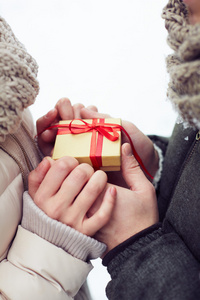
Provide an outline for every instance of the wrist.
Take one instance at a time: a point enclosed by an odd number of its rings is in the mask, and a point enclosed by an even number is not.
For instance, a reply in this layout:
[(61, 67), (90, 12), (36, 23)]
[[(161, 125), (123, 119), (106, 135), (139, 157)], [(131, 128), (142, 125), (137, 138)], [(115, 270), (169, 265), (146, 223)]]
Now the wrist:
[(79, 259), (86, 261), (100, 257), (104, 253), (106, 249), (106, 245), (92, 238), (85, 235), (66, 225), (62, 223), (52, 219), (45, 214), (33, 201), (27, 192), (25, 192), (23, 198), (23, 210), (22, 227), (36, 234), (47, 241), (56, 246), (61, 248), (73, 256)]
[(155, 239), (156, 239), (161, 235), (162, 235), (161, 223), (157, 223), (139, 232), (123, 242), (108, 252), (104, 257), (102, 263), (104, 266), (108, 266), (108, 265), (112, 259), (113, 259), (118, 255), (119, 255), (124, 251), (125, 251), (130, 247), (135, 248), (135, 252), (140, 250), (141, 248), (150, 243)]

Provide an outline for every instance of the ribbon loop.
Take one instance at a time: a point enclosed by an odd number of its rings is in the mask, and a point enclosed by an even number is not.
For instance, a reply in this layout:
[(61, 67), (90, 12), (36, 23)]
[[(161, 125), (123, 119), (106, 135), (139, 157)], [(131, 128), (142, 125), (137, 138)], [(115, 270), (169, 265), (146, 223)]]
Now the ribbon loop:
[[(119, 126), (121, 125), (113, 124), (107, 124), (102, 122), (94, 124), (94, 123), (91, 124), (81, 119), (74, 119), (69, 124), (63, 124), (65, 128), (66, 127), (68, 126), (70, 131), (72, 134), (76, 134), (83, 133), (95, 130), (111, 141), (116, 141), (119, 137), (119, 132), (118, 134), (117, 129), (118, 131), (120, 130)], [(77, 120), (80, 121), (84, 124), (74, 124), (73, 122)], [(58, 126), (62, 127), (62, 124), (58, 125)]]
[[(108, 123), (104, 123), (104, 119), (100, 119), (98, 124), (98, 119), (92, 119), (92, 125), (84, 120), (80, 119), (74, 119), (68, 124), (56, 124), (51, 126), (46, 129), (58, 128), (59, 130), (58, 134), (79, 134), (88, 132), (92, 131), (92, 140), (91, 144), (90, 157), (94, 168), (99, 169), (102, 165), (101, 159), (101, 155), (95, 155), (96, 152), (100, 153), (102, 149), (102, 145), (103, 141), (102, 136), (113, 142), (119, 139), (119, 131), (122, 130), (127, 137), (131, 146), (133, 154), (143, 170), (152, 180), (153, 178), (147, 170), (144, 165), (140, 157), (135, 149), (131, 138), (126, 130), (122, 126), (118, 124)], [(99, 144), (96, 148), (96, 135), (97, 131), (99, 134)], [(80, 121), (82, 124), (73, 123), (76, 121)], [(98, 140), (97, 143), (98, 145)]]

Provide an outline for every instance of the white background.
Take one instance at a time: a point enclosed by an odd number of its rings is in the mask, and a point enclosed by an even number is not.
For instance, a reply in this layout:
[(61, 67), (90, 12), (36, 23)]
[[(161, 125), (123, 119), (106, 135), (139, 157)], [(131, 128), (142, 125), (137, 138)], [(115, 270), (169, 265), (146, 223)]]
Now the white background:
[[(80, 102), (86, 106), (93, 104), (98, 107), (99, 111), (134, 122), (146, 135), (151, 133), (165, 135), (170, 135), (176, 116), (166, 96), (167, 83), (168, 79), (165, 67), (165, 57), (170, 51), (166, 43), (167, 32), (164, 27), (164, 22), (161, 18), (162, 9), (167, 1), (155, 0), (59, 0), (0, 0), (0, 13), (11, 26), (18, 39), (23, 43), (30, 54), (37, 60), (39, 67), (38, 77), (40, 84), (40, 93), (35, 104), (31, 109), (35, 120), (53, 107), (58, 99), (65, 96), (69, 98), (73, 104)], [(109, 277), (100, 260), (94, 262), (95, 267), (89, 276), (89, 283), (94, 300), (102, 300), (106, 299), (104, 290)]]

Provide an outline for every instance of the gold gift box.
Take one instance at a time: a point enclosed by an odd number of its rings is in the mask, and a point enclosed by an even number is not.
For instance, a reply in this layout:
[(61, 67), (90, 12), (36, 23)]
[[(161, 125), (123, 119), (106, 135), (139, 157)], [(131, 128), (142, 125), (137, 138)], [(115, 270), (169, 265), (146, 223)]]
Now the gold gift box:
[[(54, 149), (52, 158), (55, 160), (60, 158), (64, 156), (71, 156), (77, 159), (81, 163), (87, 163), (91, 165), (96, 169), (100, 169), (106, 171), (116, 171), (120, 170), (121, 162), (121, 131), (118, 125), (121, 125), (121, 119), (105, 118), (107, 119), (92, 119), (82, 120), (76, 119), (72, 121), (60, 121), (59, 124), (60, 127), (57, 134)], [(107, 129), (112, 136), (113, 134), (108, 128), (110, 123), (112, 126), (119, 136), (114, 142), (110, 140), (94, 128), (87, 132), (74, 133), (76, 125), (81, 125), (78, 127), (87, 127), (86, 123), (87, 124), (92, 125), (95, 121), (99, 127), (103, 123), (102, 129)], [(96, 168), (91, 160), (91, 147), (96, 147), (100, 139), (101, 141), (100, 160), (103, 162)], [(99, 149), (97, 154), (96, 152), (95, 156), (99, 157)], [(95, 141), (92, 141), (92, 134)], [(71, 132), (69, 129), (71, 123)]]

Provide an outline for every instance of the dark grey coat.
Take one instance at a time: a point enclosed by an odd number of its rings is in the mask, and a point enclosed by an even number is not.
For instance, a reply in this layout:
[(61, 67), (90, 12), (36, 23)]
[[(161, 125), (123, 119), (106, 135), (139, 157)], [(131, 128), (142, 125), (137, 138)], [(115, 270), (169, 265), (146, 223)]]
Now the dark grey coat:
[(109, 283), (106, 290), (108, 299), (127, 300), (131, 299), (152, 300), (162, 299), (179, 300), (193, 300), (200, 299), (200, 142), (197, 130), (189, 129), (183, 129), (183, 125), (176, 125), (170, 140), (154, 136), (151, 137), (154, 141), (163, 151), (165, 157), (162, 175), (160, 183), (157, 192), (160, 217), (160, 223), (155, 225), (132, 237), (108, 253), (102, 263), (107, 266), (112, 279)]

